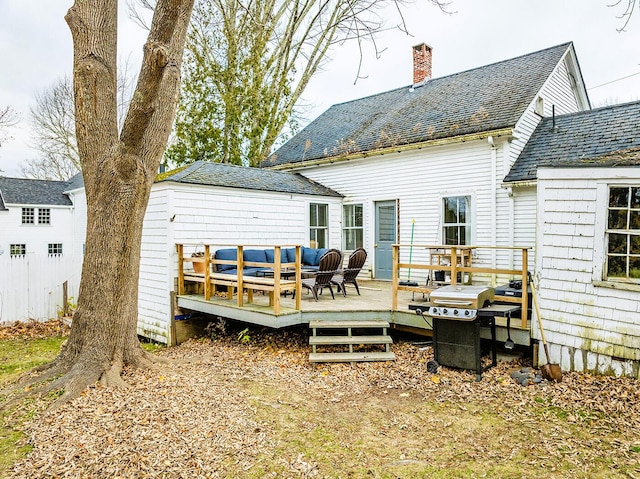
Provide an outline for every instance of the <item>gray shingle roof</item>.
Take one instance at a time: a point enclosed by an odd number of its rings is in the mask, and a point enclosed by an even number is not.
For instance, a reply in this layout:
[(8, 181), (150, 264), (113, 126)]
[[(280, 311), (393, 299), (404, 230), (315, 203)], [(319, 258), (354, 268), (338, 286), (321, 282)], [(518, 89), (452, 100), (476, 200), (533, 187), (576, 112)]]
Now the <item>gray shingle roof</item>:
[(429, 80), (422, 86), (413, 89), (408, 86), (352, 101), (332, 106), (286, 143), (261, 165), (266, 167), (357, 153), (504, 128), (513, 127), (554, 69), (569, 49), (573, 49), (572, 43), (566, 43), (548, 49), (448, 76)]
[(72, 206), (72, 203), (68, 196), (63, 193), (69, 189), (69, 183), (65, 181), (42, 180), (18, 178), (0, 177), (0, 195), (4, 202), (4, 206), (11, 204), (38, 205), (49, 205)]
[(342, 197), (339, 193), (307, 178), (297, 173), (283, 172), (202, 161), (197, 161), (185, 168), (161, 175), (159, 182), (172, 181), (182, 183), (266, 191), (325, 196)]
[(555, 117), (555, 126), (553, 117), (546, 117), (540, 122), (529, 141), (503, 181), (508, 182), (528, 181), (537, 179), (537, 167), (542, 166), (573, 166), (577, 167), (588, 166), (617, 166), (638, 164), (640, 141), (640, 101)]

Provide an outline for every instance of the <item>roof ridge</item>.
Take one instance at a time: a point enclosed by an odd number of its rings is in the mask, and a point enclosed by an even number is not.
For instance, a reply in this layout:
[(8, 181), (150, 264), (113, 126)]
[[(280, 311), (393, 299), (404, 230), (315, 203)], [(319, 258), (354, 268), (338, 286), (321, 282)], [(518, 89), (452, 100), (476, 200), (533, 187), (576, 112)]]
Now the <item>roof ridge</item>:
[[(617, 104), (607, 105), (601, 107), (569, 113), (559, 115), (555, 115), (555, 120), (560, 120), (568, 118), (577, 117), (583, 115), (592, 115), (606, 110), (621, 109), (624, 107), (628, 107), (636, 105), (640, 105), (640, 100), (631, 101)], [(553, 116), (545, 116), (542, 121), (548, 121), (553, 119)]]
[[(545, 52), (563, 47), (567, 49), (574, 43), (570, 41), (542, 49), (537, 51), (515, 56), (510, 58), (471, 68), (439, 77), (432, 78), (425, 82), (423, 86), (430, 84), (432, 82), (438, 81), (446, 79), (485, 68), (520, 59), (540, 54)], [(329, 109), (335, 106), (345, 105), (365, 99), (370, 98), (413, 87), (416, 86), (413, 84), (408, 84), (400, 87), (392, 88), (392, 89), (376, 93), (339, 103), (333, 104)]]

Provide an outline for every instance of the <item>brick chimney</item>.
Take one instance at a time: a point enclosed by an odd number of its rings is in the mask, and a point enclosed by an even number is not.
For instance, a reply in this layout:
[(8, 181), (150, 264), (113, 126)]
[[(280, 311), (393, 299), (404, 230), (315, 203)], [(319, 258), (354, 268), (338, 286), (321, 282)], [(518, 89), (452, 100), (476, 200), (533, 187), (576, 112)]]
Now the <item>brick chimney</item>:
[(422, 43), (413, 47), (413, 85), (417, 84), (432, 78), (432, 48), (424, 43)]

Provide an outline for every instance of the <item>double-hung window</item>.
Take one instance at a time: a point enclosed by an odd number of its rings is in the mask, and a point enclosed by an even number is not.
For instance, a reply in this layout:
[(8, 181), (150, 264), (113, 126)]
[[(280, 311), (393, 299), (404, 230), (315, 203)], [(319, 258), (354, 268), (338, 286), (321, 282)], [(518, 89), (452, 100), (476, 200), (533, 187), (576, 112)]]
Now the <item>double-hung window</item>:
[(35, 224), (35, 208), (29, 207), (27, 208), (22, 208), (22, 224)]
[(351, 204), (343, 206), (343, 250), (354, 250), (360, 247), (363, 247), (363, 204)]
[(471, 221), (471, 196), (453, 196), (443, 198), (443, 243), (447, 245), (467, 245), (471, 244), (471, 232), (472, 228)]
[(49, 208), (39, 208), (38, 211), (38, 224), (51, 224), (51, 209)]
[(49, 243), (48, 246), (48, 255), (51, 256), (61, 256), (63, 251), (62, 244), (63, 243)]
[(328, 205), (326, 204), (310, 203), (310, 210), (309, 220), (310, 226), (310, 246), (317, 248), (327, 248), (328, 242)]
[(612, 186), (609, 190), (609, 197), (606, 236), (606, 275), (608, 280), (630, 281), (636, 283), (640, 283), (640, 186)]

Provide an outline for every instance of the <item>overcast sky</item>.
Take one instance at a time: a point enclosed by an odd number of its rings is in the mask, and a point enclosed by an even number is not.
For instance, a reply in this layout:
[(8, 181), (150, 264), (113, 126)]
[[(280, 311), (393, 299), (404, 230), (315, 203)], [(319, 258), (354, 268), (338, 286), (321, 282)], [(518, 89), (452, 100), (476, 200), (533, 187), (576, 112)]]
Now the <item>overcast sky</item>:
[[(412, 80), (411, 46), (424, 42), (433, 47), (433, 77), (439, 77), (536, 51), (568, 41), (574, 42), (583, 77), (593, 106), (640, 100), (640, 11), (638, 7), (625, 32), (617, 32), (624, 22), (617, 17), (624, 12), (625, 0), (619, 6), (609, 7), (615, 0), (453, 0), (450, 10), (457, 12), (448, 16), (424, 1), (418, 0), (405, 14), (411, 36), (395, 31), (387, 31), (378, 39), (378, 47), (386, 49), (376, 60), (371, 49), (366, 50), (360, 78), (354, 85), (359, 57), (355, 44), (334, 49), (324, 71), (311, 82), (305, 95), (310, 120), (331, 105), (410, 84)], [(59, 77), (71, 74), (73, 52), (70, 32), (63, 18), (73, 0), (0, 0), (0, 108), (10, 106), (23, 115), (23, 122), (11, 132), (14, 138), (0, 147), (0, 168), (5, 176), (20, 176), (19, 163), (38, 155), (31, 149), (27, 117), (36, 92), (47, 88)], [(139, 63), (145, 33), (126, 18), (126, 3), (120, 0), (121, 18), (119, 43), (120, 57)]]

